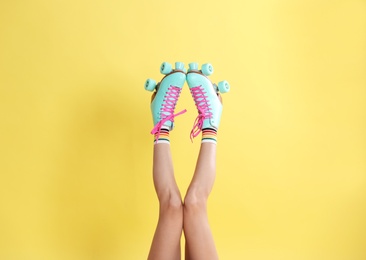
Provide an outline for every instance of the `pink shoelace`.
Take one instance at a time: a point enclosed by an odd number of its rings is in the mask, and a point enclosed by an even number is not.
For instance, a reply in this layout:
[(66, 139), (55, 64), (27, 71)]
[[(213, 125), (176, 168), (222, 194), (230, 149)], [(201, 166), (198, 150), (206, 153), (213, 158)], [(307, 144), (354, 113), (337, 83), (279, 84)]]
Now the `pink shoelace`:
[(171, 85), (168, 89), (168, 90), (164, 98), (163, 103), (161, 109), (161, 119), (154, 127), (151, 132), (151, 134), (155, 134), (157, 133), (156, 137), (156, 141), (158, 140), (160, 133), (161, 129), (165, 122), (170, 120), (170, 121), (174, 122), (174, 118), (177, 116), (182, 114), (186, 112), (186, 108), (178, 113), (174, 114), (174, 110), (179, 96), (181, 91), (181, 88), (174, 86)]
[(201, 85), (191, 88), (191, 93), (195, 101), (196, 106), (198, 110), (198, 114), (197, 119), (196, 117), (190, 136), (192, 142), (194, 138), (199, 135), (202, 130), (203, 123), (205, 119), (206, 119), (212, 118), (212, 113), (210, 107), (210, 105), (207, 99), (206, 93)]

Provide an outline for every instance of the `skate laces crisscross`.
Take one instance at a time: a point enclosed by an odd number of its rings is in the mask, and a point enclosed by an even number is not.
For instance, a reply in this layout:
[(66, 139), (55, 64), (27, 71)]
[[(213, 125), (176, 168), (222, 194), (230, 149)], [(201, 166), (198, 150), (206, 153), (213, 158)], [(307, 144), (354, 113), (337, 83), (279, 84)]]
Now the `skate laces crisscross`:
[(190, 89), (192, 95), (195, 101), (196, 106), (198, 110), (198, 115), (196, 119), (195, 120), (190, 136), (192, 141), (202, 130), (203, 123), (205, 119), (209, 119), (212, 118), (212, 114), (209, 102), (207, 98), (209, 98), (208, 97), (202, 86), (202, 85), (198, 86), (197, 86)]
[(158, 140), (160, 133), (161, 129), (165, 122), (170, 120), (170, 121), (174, 122), (174, 118), (177, 116), (182, 114), (186, 112), (186, 110), (185, 109), (181, 111), (178, 113), (174, 114), (174, 110), (177, 102), (178, 97), (180, 96), (181, 88), (174, 86), (171, 85), (168, 89), (168, 90), (164, 98), (162, 106), (160, 111), (161, 115), (161, 119), (154, 127), (151, 132), (151, 134), (156, 134), (157, 132), (156, 139), (157, 140)]

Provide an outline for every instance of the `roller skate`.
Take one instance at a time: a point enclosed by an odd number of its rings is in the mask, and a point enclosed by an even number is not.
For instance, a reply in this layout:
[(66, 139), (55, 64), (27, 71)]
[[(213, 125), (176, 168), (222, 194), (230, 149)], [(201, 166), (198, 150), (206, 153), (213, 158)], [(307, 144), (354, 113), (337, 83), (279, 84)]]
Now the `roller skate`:
[(174, 114), (175, 107), (179, 96), (183, 86), (186, 79), (186, 71), (182, 62), (175, 62), (175, 69), (172, 68), (171, 64), (165, 62), (160, 66), (160, 71), (164, 76), (158, 84), (152, 79), (147, 79), (145, 83), (145, 89), (151, 92), (155, 90), (152, 101), (150, 106), (153, 118), (154, 127), (150, 133), (156, 135), (156, 141), (158, 140), (160, 133), (162, 129), (169, 131), (174, 128), (174, 118), (186, 112), (186, 109), (176, 114)]
[(213, 66), (210, 64), (203, 64), (200, 71), (197, 63), (190, 63), (186, 78), (193, 98), (198, 111), (198, 115), (194, 123), (190, 136), (192, 141), (204, 129), (208, 131), (208, 135), (211, 134), (216, 136), (217, 130), (219, 126), (223, 107), (219, 93), (227, 93), (230, 89), (230, 84), (226, 81), (220, 81), (217, 85), (212, 83), (207, 77), (213, 73)]

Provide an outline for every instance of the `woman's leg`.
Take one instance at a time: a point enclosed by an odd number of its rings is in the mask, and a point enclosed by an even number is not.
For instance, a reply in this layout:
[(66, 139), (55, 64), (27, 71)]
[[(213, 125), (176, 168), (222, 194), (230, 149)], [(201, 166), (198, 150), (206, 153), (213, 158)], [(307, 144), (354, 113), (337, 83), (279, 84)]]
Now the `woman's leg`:
[[(189, 71), (187, 73), (187, 81), (193, 98), (198, 111), (198, 115), (195, 121), (194, 126), (191, 132), (191, 138), (197, 137), (200, 132), (202, 132), (202, 141), (195, 171), (184, 201), (184, 223), (183, 227), (186, 240), (186, 260), (214, 260), (219, 258), (216, 249), (212, 233), (209, 225), (207, 211), (207, 201), (210, 193), (213, 187), (216, 173), (216, 136), (221, 116), (223, 106), (221, 96), (217, 92), (217, 87), (208, 79), (206, 75), (212, 73), (212, 67), (205, 65), (202, 70), (198, 70), (198, 63), (191, 63)], [(227, 92), (230, 88), (227, 82), (221, 82), (219, 89)], [(201, 74), (205, 71), (205, 75)]]
[[(185, 112), (184, 110), (174, 115), (174, 109), (186, 78), (183, 63), (178, 62), (174, 71), (164, 77), (157, 87), (152, 79), (148, 79), (145, 85), (145, 89), (150, 90), (156, 90), (153, 94), (151, 100), (151, 109), (154, 123), (154, 127), (151, 133), (155, 135), (153, 163), (153, 177), (155, 189), (159, 200), (159, 219), (150, 250), (148, 258), (150, 260), (154, 259), (159, 260), (180, 260), (181, 256), (180, 241), (183, 225), (183, 209), (181, 196), (174, 177), (173, 165), (171, 155), (169, 140), (169, 132), (173, 127), (174, 117)], [(161, 69), (164, 70), (168, 64), (163, 63)]]
[(197, 162), (193, 178), (187, 192), (184, 202), (184, 232), (186, 240), (186, 260), (213, 260), (218, 259), (218, 256), (208, 221), (207, 208), (207, 200), (212, 189), (214, 183), (216, 172), (216, 144), (212, 143), (202, 143)]
[(174, 177), (173, 166), (171, 157), (170, 146), (169, 144), (161, 143), (154, 145), (153, 174), (154, 183), (160, 206), (159, 211), (159, 219), (149, 254), (148, 259), (167, 260), (177, 260), (181, 258), (180, 240), (182, 232), (183, 222), (183, 209), (181, 196)]

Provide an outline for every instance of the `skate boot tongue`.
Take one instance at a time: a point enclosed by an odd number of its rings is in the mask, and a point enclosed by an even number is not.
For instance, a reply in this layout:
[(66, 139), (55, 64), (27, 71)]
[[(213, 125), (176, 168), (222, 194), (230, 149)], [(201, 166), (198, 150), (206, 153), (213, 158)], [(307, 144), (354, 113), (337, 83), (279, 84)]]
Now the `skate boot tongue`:
[(190, 135), (192, 142), (195, 137), (199, 135), (202, 130), (203, 124), (205, 119), (209, 119), (212, 118), (212, 113), (210, 107), (209, 101), (208, 101), (206, 93), (203, 88), (202, 86), (198, 86), (196, 87), (191, 88), (191, 92), (195, 101), (197, 109), (198, 109), (198, 115), (194, 123), (194, 124)]
[(174, 110), (179, 96), (181, 91), (181, 88), (174, 86), (170, 86), (164, 98), (164, 101), (162, 105), (160, 110), (161, 112), (161, 119), (154, 127), (151, 132), (151, 134), (157, 134), (156, 137), (156, 141), (159, 137), (160, 131), (163, 126), (168, 127), (170, 131), (171, 130), (169, 126), (163, 125), (168, 121), (174, 122), (174, 118), (186, 112), (186, 110), (182, 110), (181, 112), (174, 114)]

